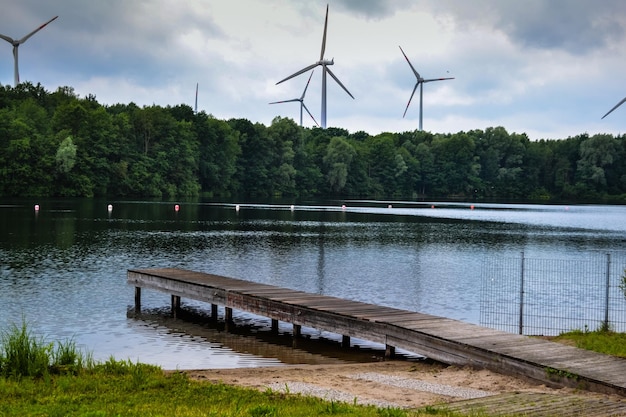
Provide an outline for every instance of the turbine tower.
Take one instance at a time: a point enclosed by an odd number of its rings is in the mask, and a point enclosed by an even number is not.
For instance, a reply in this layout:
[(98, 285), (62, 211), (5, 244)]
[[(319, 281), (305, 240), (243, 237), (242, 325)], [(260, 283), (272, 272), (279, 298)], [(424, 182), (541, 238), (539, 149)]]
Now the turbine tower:
[(626, 102), (626, 97), (619, 102), (610, 110), (600, 119), (603, 119), (612, 112), (616, 109), (622, 104), (625, 102)]
[(300, 126), (303, 126), (303, 108), (308, 113), (317, 126), (319, 125), (314, 117), (308, 109), (304, 103), (304, 99), (305, 95), (313, 74), (312, 70), (309, 78), (302, 94), (300, 98), (296, 98), (288, 100), (279, 101), (268, 103), (270, 104), (274, 104), (292, 102), (300, 102)]
[(327, 74), (329, 74), (343, 89), (348, 95), (354, 99), (354, 97), (340, 81), (328, 67), (329, 66), (334, 64), (334, 59), (328, 60), (323, 59), (325, 50), (329, 7), (327, 3), (326, 14), (324, 28), (321, 51), (320, 60), (314, 63), (278, 82), (277, 85), (312, 69), (318, 66), (322, 66), (322, 87), (321, 110), (321, 120), (322, 128), (326, 128), (326, 96)]
[(8, 36), (0, 34), (0, 38), (1, 38), (12, 44), (13, 48), (14, 62), (14, 87), (18, 85), (20, 81), (19, 79), (18, 60), (18, 49), (20, 45), (26, 42), (29, 38), (42, 29), (51, 22), (58, 18), (58, 16), (56, 16), (51, 19), (20, 39), (16, 40)]
[(404, 118), (413, 97), (418, 86), (420, 87), (420, 96), (419, 119), (419, 131), (422, 131), (423, 123), (423, 84), (429, 82), (435, 81), (450, 80), (455, 78), (453, 77), (445, 78), (423, 79), (413, 66), (404, 52), (401, 47), (399, 47), (407, 62), (411, 68), (417, 80), (411, 95), (404, 112), (403, 117)]

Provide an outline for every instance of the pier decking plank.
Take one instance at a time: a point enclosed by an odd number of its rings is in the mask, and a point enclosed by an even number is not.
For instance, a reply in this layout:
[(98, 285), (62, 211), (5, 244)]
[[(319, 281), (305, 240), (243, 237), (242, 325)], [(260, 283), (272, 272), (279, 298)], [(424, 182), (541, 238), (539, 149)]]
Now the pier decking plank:
[(525, 376), (555, 385), (584, 387), (596, 391), (626, 395), (626, 360), (536, 338), (508, 333), (442, 317), (312, 293), (210, 274), (173, 268), (128, 270), (128, 283), (136, 288), (135, 297), (136, 309), (140, 308), (140, 288), (158, 290), (179, 297), (189, 298), (265, 316), (272, 319), (332, 332), (348, 337), (354, 337), (408, 350), (445, 363), (482, 367), (505, 373)]

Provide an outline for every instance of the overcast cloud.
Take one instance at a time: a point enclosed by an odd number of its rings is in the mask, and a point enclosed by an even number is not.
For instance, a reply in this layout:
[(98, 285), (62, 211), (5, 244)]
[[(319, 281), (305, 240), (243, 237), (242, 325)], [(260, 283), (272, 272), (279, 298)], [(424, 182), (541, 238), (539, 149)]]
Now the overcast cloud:
[[(424, 130), (445, 133), (504, 126), (509, 132), (526, 133), (532, 139), (558, 139), (585, 133), (623, 133), (626, 129), (626, 104), (601, 121), (601, 117), (626, 95), (626, 1), (534, 0), (522, 1), (466, 0), (331, 0), (325, 58), (336, 60), (332, 70), (356, 98), (350, 98), (332, 79), (328, 79), (328, 125), (371, 133), (412, 131), (418, 127), (419, 99), (417, 92), (405, 118), (401, 117), (416, 80), (398, 48), (399, 44), (424, 78), (456, 77), (452, 80), (429, 83), (424, 86)], [(276, 115), (300, 120), (297, 102), (271, 106), (268, 102), (300, 97), (308, 77), (304, 74), (281, 84), (276, 82), (319, 59), (327, 1), (247, 0), (201, 0), (186, 2), (170, 0), (109, 0), (100, 3), (81, 0), (1, 0), (0, 33), (18, 39), (56, 15), (60, 16), (19, 48), (21, 81), (39, 82), (50, 92), (61, 86), (72, 86), (81, 97), (93, 93), (101, 104), (134, 103), (141, 105), (194, 105), (195, 86), (199, 83), (198, 109), (221, 119), (243, 118), (269, 125)], [(10, 44), (0, 39), (0, 83), (8, 85), (13, 83), (13, 60)], [(316, 70), (304, 100), (319, 122), (321, 70)], [(306, 127), (314, 124), (305, 118)]]

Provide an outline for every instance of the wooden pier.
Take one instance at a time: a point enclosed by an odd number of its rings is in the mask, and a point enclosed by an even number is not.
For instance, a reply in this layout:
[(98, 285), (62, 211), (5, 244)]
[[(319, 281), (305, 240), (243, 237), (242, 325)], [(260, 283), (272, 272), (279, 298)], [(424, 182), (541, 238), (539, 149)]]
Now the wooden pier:
[(626, 360), (536, 338), (513, 334), (436, 316), (305, 292), (259, 283), (186, 270), (165, 268), (159, 269), (128, 270), (128, 283), (135, 287), (135, 309), (141, 309), (141, 288), (157, 290), (171, 294), (173, 312), (178, 311), (181, 297), (211, 303), (211, 315), (216, 318), (218, 305), (224, 307), (226, 321), (231, 321), (233, 308), (270, 318), (275, 329), (280, 321), (292, 323), (294, 337), (299, 337), (302, 325), (343, 335), (343, 344), (349, 346), (350, 336), (386, 345), (386, 355), (393, 355), (397, 347), (447, 364), (483, 368), (520, 377), (528, 377), (550, 385), (574, 387), (604, 393), (626, 395)]

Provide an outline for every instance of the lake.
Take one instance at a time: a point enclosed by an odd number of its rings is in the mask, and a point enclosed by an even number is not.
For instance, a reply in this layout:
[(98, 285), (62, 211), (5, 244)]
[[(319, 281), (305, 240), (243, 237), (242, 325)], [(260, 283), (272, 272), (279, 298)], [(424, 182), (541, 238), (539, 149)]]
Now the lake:
[[(485, 258), (539, 257), (561, 259), (604, 256), (605, 252), (625, 250), (626, 244), (626, 207), (620, 206), (578, 205), (523, 205), (360, 200), (263, 204), (206, 201), (190, 202), (160, 202), (92, 199), (12, 200), (0, 200), (0, 330), (25, 319), (35, 333), (49, 340), (74, 339), (78, 346), (91, 352), (97, 361), (110, 358), (138, 360), (171, 369), (248, 367), (292, 363), (317, 363), (327, 361), (366, 360), (380, 350), (377, 346), (355, 340), (363, 348), (349, 357), (332, 345), (338, 336), (303, 328), (310, 343), (303, 349), (291, 349), (288, 335), (273, 336), (269, 330), (269, 320), (235, 311), (238, 330), (228, 334), (217, 324), (208, 324), (209, 305), (183, 299), (183, 306), (191, 315), (183, 320), (169, 317), (170, 296), (147, 290), (142, 293), (142, 313), (133, 314), (134, 290), (125, 283), (127, 268), (178, 267), (436, 315), (480, 324), (481, 272)], [(281, 324), (281, 333), (290, 333), (291, 326)]]

